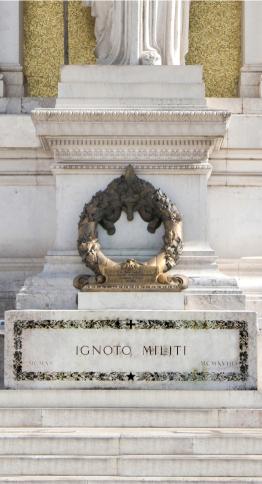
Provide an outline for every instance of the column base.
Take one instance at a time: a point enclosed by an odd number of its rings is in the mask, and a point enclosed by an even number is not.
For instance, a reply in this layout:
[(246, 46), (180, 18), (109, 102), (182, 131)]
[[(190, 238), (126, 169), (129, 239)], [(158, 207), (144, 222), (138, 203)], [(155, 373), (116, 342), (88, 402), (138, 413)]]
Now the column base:
[(246, 65), (241, 68), (240, 79), (240, 97), (245, 97), (258, 98), (262, 97), (262, 64), (256, 64), (254, 65)]
[(2, 96), (1, 95), (1, 83), (0, 86), (0, 97), (15, 97), (20, 97), (24, 96), (24, 85), (23, 70), (21, 65), (17, 64), (0, 64), (0, 71), (3, 76), (3, 92)]

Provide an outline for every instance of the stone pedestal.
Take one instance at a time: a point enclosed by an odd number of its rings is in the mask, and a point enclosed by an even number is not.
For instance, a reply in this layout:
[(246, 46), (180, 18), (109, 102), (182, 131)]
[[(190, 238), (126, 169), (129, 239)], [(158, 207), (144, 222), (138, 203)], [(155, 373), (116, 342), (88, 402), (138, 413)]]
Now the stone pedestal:
[[(189, 309), (215, 308), (224, 309), (244, 309), (244, 300), (234, 279), (223, 276), (217, 269), (215, 255), (208, 242), (207, 225), (207, 181), (211, 171), (208, 159), (211, 153), (219, 148), (224, 136), (229, 115), (226, 111), (206, 110), (202, 72), (200, 66), (70, 66), (62, 68), (56, 109), (36, 109), (32, 114), (37, 133), (44, 147), (54, 158), (53, 172), (56, 183), (56, 237), (52, 251), (48, 254), (43, 273), (27, 281), (17, 297), (17, 309), (48, 308), (76, 308), (76, 292), (72, 285), (75, 274), (86, 272), (76, 249), (78, 219), (84, 205), (99, 190), (103, 190), (113, 178), (122, 174), (127, 164), (132, 164), (137, 175), (151, 182), (156, 188), (160, 188), (177, 206), (183, 218), (184, 243), (185, 249), (174, 272), (183, 273), (190, 278), (187, 303)], [(123, 213), (116, 225), (117, 229), (115, 236), (109, 236), (101, 229), (99, 236), (104, 252), (112, 258), (123, 259), (129, 257), (144, 260), (156, 254), (161, 247), (163, 234), (160, 227), (155, 235), (148, 234), (144, 223), (137, 215), (132, 223), (127, 222)]]

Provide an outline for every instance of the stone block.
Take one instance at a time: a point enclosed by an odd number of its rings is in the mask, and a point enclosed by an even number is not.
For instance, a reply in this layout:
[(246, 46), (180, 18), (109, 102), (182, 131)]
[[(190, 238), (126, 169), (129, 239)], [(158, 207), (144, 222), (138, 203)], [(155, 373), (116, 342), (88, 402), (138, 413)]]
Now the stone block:
[(130, 310), (122, 311), (37, 311), (10, 311), (6, 313), (5, 346), (5, 385), (9, 388), (63, 388), (70, 387), (99, 388), (194, 389), (255, 389), (257, 384), (257, 333), (255, 313), (226, 311), (134, 311)]
[[(28, 439), (28, 431), (25, 429), (16, 429), (1, 431), (0, 442), (0, 455), (7, 454), (11, 455), (20, 454), (28, 455), (29, 454), (56, 454), (61, 455), (65, 454), (70, 455), (117, 455), (119, 450), (120, 431), (108, 429), (102, 432), (100, 429), (89, 430), (79, 429), (56, 430), (52, 429), (48, 430), (39, 428), (34, 430), (30, 439)], [(135, 445), (135, 439), (130, 439), (132, 444)]]
[(209, 391), (203, 390), (199, 391), (162, 390), (158, 393), (153, 390), (131, 390), (99, 389), (88, 392), (84, 389), (75, 389), (73, 392), (69, 389), (41, 389), (37, 391), (28, 389), (21, 389), (17, 390), (0, 390), (0, 414), (3, 408), (16, 409), (21, 411), (25, 408), (42, 408), (44, 402), (45, 408), (54, 409), (63, 413), (65, 410), (65, 401), (68, 410), (72, 409), (76, 415), (78, 411), (90, 409), (100, 411), (103, 407), (105, 412), (118, 407), (124, 409), (142, 409), (146, 408), (150, 412), (154, 409), (175, 409), (179, 410), (194, 409), (197, 414), (198, 409), (205, 410), (210, 410), (214, 409), (218, 410), (228, 408), (236, 411), (240, 410), (244, 415), (245, 410), (252, 408), (254, 417), (258, 413), (254, 420), (257, 420), (262, 413), (262, 393), (256, 390), (250, 391), (241, 391), (241, 400), (239, 397), (239, 392), (231, 391)]
[(23, 73), (22, 70), (6, 70), (3, 67), (2, 72), (3, 70), (3, 75), (5, 86), (5, 96), (10, 97), (20, 97), (24, 95), (23, 77)]
[(240, 96), (244, 98), (246, 97), (255, 98), (259, 97), (260, 93), (261, 73), (262, 75), (261, 67), (260, 65), (260, 70), (254, 71), (245, 70), (244, 68), (241, 69), (240, 80), (240, 86), (239, 90), (240, 92)]
[[(170, 391), (164, 391), (164, 399), (162, 392), (137, 390), (140, 395), (138, 407), (131, 407), (132, 397), (125, 394), (126, 402), (125, 406), (120, 405), (121, 395), (126, 390), (112, 390), (116, 395), (114, 407), (107, 405), (107, 398), (104, 399), (103, 407), (96, 405), (90, 406), (88, 397), (93, 395), (99, 399), (102, 390), (93, 390), (86, 395), (86, 408), (70, 406), (74, 393), (78, 390), (70, 390), (66, 392), (62, 390), (56, 391), (57, 395), (62, 391), (62, 396), (56, 395), (60, 404), (60, 408), (48, 407), (51, 391), (32, 390), (31, 395), (38, 393), (42, 399), (41, 404), (38, 408), (32, 408), (32, 403), (28, 403), (27, 407), (13, 406), (12, 401), (13, 391), (2, 390), (0, 394), (10, 393), (10, 408), (0, 407), (0, 422), (1, 428), (25, 427), (44, 427), (69, 428), (74, 427), (106, 428), (110, 427), (137, 428), (155, 427), (160, 428), (242, 428), (261, 428), (262, 416), (262, 408), (252, 408), (255, 392), (228, 392), (204, 391), (212, 407), (212, 399), (214, 394), (214, 403), (218, 405), (217, 393), (221, 393), (223, 403), (229, 406), (234, 402), (235, 408), (205, 408), (205, 403), (201, 409), (198, 391), (185, 392), (187, 400), (186, 405), (191, 407), (181, 409), (182, 399), (180, 398), (181, 391), (175, 392), (174, 407), (168, 401)], [(252, 393), (249, 409), (241, 406), (242, 394), (245, 398), (246, 393)], [(232, 394), (236, 398), (223, 400), (224, 393)], [(158, 401), (162, 401), (162, 408), (157, 408)], [(144, 405), (150, 397), (150, 405)], [(130, 390), (128, 394), (132, 393), (136, 390)], [(159, 399), (157, 393), (162, 394)], [(21, 395), (21, 390), (17, 393)], [(110, 390), (106, 390), (107, 395)]]
[(29, 114), (33, 109), (42, 108), (52, 108), (55, 106), (56, 98), (54, 97), (23, 97), (22, 100), (22, 113)]
[(117, 475), (117, 457), (91, 456), (71, 456), (66, 455), (60, 456), (56, 455), (38, 456), (34, 455), (24, 456), (0, 456), (1, 475), (19, 475), (19, 476), (31, 474), (32, 475), (47, 475), (51, 476), (62, 475)]
[(82, 292), (78, 292), (78, 310), (93, 310), (124, 309), (133, 309), (134, 307), (138, 310), (184, 310), (184, 293), (175, 293), (162, 291), (158, 292), (135, 292), (89, 292), (88, 293)]
[(245, 310), (245, 295), (236, 292), (235, 294), (228, 291), (228, 293), (221, 293), (219, 294), (214, 291), (214, 293), (198, 294), (191, 293), (191, 294), (187, 292), (185, 296), (185, 305), (184, 309), (189, 310), (232, 310), (234, 307), (234, 310)]
[(4, 335), (0, 333), (0, 388), (3, 388), (4, 384)]
[[(21, 112), (21, 99), (17, 97), (11, 98), (6, 97), (2, 97), (1, 99), (0, 97), (0, 114), (20, 114)], [(6, 120), (5, 118), (4, 122)]]
[(151, 106), (178, 105), (188, 105), (206, 107), (205, 92), (201, 66), (111, 66), (99, 66), (64, 66), (61, 70), (61, 81), (58, 86), (58, 98), (55, 107), (74, 106), (100, 106), (104, 108), (109, 103), (120, 106), (127, 105), (132, 106), (136, 105), (140, 108), (144, 106)]
[(243, 101), (243, 112), (247, 114), (262, 114), (262, 101), (261, 97), (257, 98), (244, 98)]
[(4, 97), (4, 83), (3, 76), (4, 75), (0, 74), (0, 98)]
[(1, 408), (0, 415), (0, 427), (22, 427), (27, 426), (34, 427), (41, 426), (42, 420), (41, 409), (34, 409), (30, 408), (24, 409), (17, 409), (17, 410), (5, 408)]
[(214, 98), (207, 98), (207, 107), (210, 109), (217, 109), (226, 110), (232, 113), (237, 114), (241, 114), (242, 112), (242, 99), (240, 98), (222, 98), (216, 97)]
[(2, 291), (1, 284), (0, 287), (0, 336), (1, 334), (2, 329), (1, 324), (1, 318), (4, 318), (4, 315), (5, 311), (15, 309), (15, 290), (13, 293), (10, 291)]
[(18, 85), (22, 86), (23, 84), (23, 73), (20, 69), (20, 71), (17, 70), (16, 72), (15, 70), (11, 71), (5, 70), (4, 73), (4, 78), (6, 83), (10, 85)]
[(180, 476), (208, 476), (212, 477), (219, 476), (221, 477), (226, 476), (261, 476), (262, 456), (237, 456), (227, 456), (223, 455), (215, 456), (212, 455), (202, 456), (180, 455), (182, 456), (142, 456), (139, 460), (134, 456), (121, 457), (118, 462), (118, 471), (120, 475), (129, 476), (133, 476), (137, 475), (142, 476), (164, 476), (169, 477)]
[(24, 89), (23, 85), (17, 84), (6, 84), (6, 90), (5, 88), (6, 96), (11, 98), (16, 97), (14, 98), (21, 97), (24, 95)]
[(262, 124), (262, 120), (261, 115), (257, 114), (243, 115), (236, 115), (232, 115), (231, 118), (230, 125), (228, 133), (228, 148), (231, 149), (237, 148), (238, 150), (243, 149), (248, 149), (252, 150), (256, 149), (260, 149), (262, 145), (261, 136)]
[[(12, 116), (7, 115), (0, 118), (0, 148), (29, 148), (31, 149), (38, 148), (41, 146), (40, 142), (35, 133), (35, 129), (33, 123), (29, 115)], [(1, 102), (5, 103), (4, 112), (8, 112), (6, 105), (8, 104), (9, 107), (15, 103), (15, 107), (21, 114), (21, 98), (9, 99), (5, 98), (0, 100), (0, 111), (1, 109)]]
[(89, 101), (90, 104), (94, 104), (94, 99), (102, 100), (110, 98), (114, 100), (119, 97), (124, 98), (128, 94), (128, 99), (138, 98), (142, 104), (148, 97), (152, 99), (158, 98), (164, 100), (165, 98), (176, 99), (190, 98), (195, 99), (204, 98), (204, 89), (202, 83), (197, 83), (191, 82), (190, 89), (187, 84), (173, 82), (169, 84), (155, 83), (150, 82), (144, 83), (125, 83), (117, 82), (109, 84), (105, 82), (95, 83), (81, 83), (79, 82), (74, 84), (70, 83), (64, 83), (59, 85), (59, 97), (57, 100), (57, 105), (58, 107), (60, 98), (66, 98), (68, 104), (68, 99), (72, 99), (77, 98), (80, 105), (79, 97), (80, 99)]
[(121, 82), (126, 83), (139, 83), (152, 82), (156, 84), (159, 83), (170, 83), (174, 82), (186, 84), (190, 84), (192, 81), (197, 82), (202, 82), (203, 78), (203, 69), (201, 65), (173, 66), (164, 65), (160, 66), (147, 66), (123, 65), (119, 66), (115, 65), (67, 65), (61, 67), (60, 78), (62, 83), (84, 83), (88, 82), (93, 83), (101, 82), (116, 83), (121, 79)]

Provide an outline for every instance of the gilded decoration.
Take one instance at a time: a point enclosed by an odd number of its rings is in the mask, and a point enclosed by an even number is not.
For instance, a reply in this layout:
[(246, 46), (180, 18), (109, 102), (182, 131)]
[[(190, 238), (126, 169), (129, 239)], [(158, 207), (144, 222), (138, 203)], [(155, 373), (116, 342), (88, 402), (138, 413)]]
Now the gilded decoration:
[[(93, 284), (97, 288), (113, 290), (120, 287), (124, 290), (157, 288), (158, 284), (171, 286), (173, 290), (179, 291), (187, 287), (187, 278), (182, 276), (171, 276), (164, 274), (176, 264), (182, 251), (182, 218), (177, 208), (160, 189), (156, 189), (152, 184), (137, 177), (132, 166), (130, 164), (122, 176), (113, 180), (104, 191), (97, 192), (85, 206), (80, 216), (78, 235), (78, 250), (84, 264), (94, 272), (94, 276), (84, 274), (76, 277), (74, 281), (74, 286), (82, 291), (89, 291)], [(98, 238), (98, 223), (104, 228), (110, 236), (116, 232), (115, 224), (121, 215), (122, 211), (126, 213), (128, 222), (134, 219), (134, 213), (138, 212), (140, 216), (147, 224), (147, 230), (153, 234), (163, 223), (164, 229), (163, 245), (161, 252), (145, 263), (141, 263), (133, 259), (128, 259), (122, 263), (118, 263), (110, 259), (103, 254)]]
[[(191, 1), (190, 18), (189, 52), (187, 58), (187, 64), (203, 64), (206, 87), (206, 95), (212, 97), (228, 97), (237, 96), (239, 75), (241, 64), (241, 14), (242, 2), (238, 1), (220, 0), (214, 1), (208, 0), (196, 1)], [(43, 1), (24, 1), (24, 71), (27, 83), (27, 94), (31, 96), (56, 96), (60, 67), (63, 62), (63, 1), (49, 0)], [(94, 49), (95, 45), (94, 28), (94, 19), (91, 15), (91, 9), (83, 5), (81, 1), (68, 0), (69, 36), (69, 63), (90, 64), (95, 64)]]

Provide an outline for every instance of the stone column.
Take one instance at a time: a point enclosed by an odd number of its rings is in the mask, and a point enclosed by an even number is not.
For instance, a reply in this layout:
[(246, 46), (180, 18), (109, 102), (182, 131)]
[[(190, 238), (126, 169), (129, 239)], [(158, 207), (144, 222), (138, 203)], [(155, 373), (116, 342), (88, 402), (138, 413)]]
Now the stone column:
[[(22, 45), (23, 23), (23, 19), (22, 12), (23, 2), (15, 0), (13, 1), (7, 1), (5, 0), (0, 2), (0, 71), (4, 85), (3, 95), (6, 97), (18, 97), (23, 96), (24, 92), (23, 83), (22, 60)], [(1, 94), (1, 85), (0, 87), (0, 96)]]
[(261, 27), (262, 23), (262, 1), (245, 0), (243, 3), (242, 47), (243, 59), (242, 57), (243, 66), (241, 70), (240, 83), (240, 97), (261, 97), (262, 58), (262, 31)]

